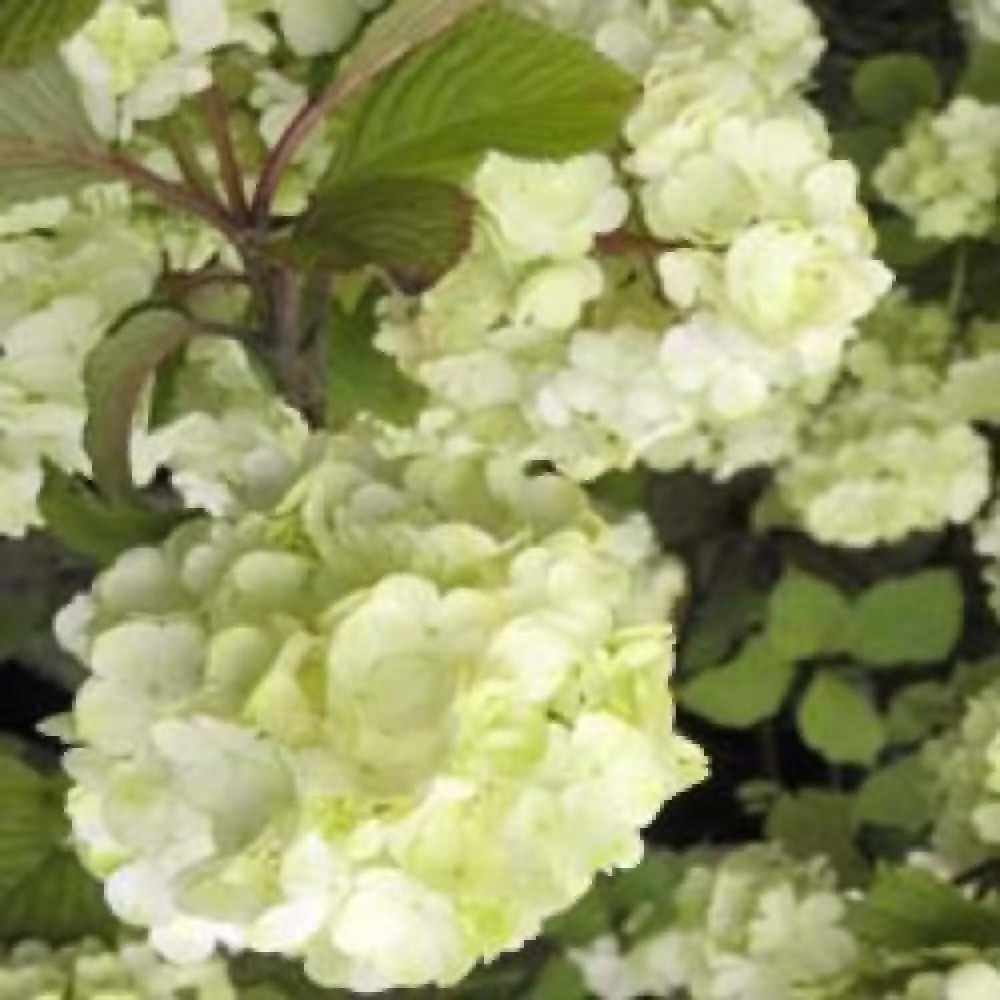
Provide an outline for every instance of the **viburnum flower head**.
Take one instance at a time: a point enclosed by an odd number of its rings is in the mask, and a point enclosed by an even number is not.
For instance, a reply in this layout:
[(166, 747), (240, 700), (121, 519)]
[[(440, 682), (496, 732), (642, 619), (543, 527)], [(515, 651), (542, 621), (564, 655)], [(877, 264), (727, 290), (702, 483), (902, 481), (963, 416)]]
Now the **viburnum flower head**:
[(527, 476), (509, 462), (472, 457), (384, 463), (359, 443), (338, 438), (270, 513), (186, 524), (161, 547), (129, 551), (59, 616), (58, 634), (92, 669), (75, 705), (69, 809), (77, 843), (120, 918), (150, 928), (152, 944), (173, 961), (202, 961), (217, 944), (304, 957), (308, 974), (319, 983), (363, 991), (459, 980), (479, 960), (518, 946), (550, 915), (583, 894), (596, 871), (636, 864), (642, 851), (638, 833), (663, 803), (704, 775), (700, 751), (674, 733), (666, 681), (672, 657), (664, 614), (680, 586), (676, 565), (659, 557), (644, 519), (610, 525), (589, 509), (580, 488), (557, 476)]
[(112, 950), (98, 940), (85, 940), (56, 950), (39, 941), (24, 941), (6, 953), (0, 952), (0, 1000), (59, 1000), (68, 996), (75, 1000), (236, 1000), (237, 994), (223, 962), (215, 961), (182, 967), (166, 963), (147, 947), (136, 943), (128, 943)]

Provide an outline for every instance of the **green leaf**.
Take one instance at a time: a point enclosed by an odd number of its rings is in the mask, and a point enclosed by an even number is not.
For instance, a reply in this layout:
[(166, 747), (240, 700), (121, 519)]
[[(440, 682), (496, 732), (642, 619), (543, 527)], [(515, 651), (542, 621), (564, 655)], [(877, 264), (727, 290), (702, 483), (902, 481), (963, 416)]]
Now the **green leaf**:
[(794, 665), (764, 638), (757, 638), (746, 643), (738, 655), (726, 665), (702, 672), (679, 690), (679, 702), (687, 709), (719, 725), (735, 728), (748, 728), (772, 716), (779, 710), (794, 676)]
[(836, 132), (833, 137), (833, 155), (838, 158), (847, 158), (856, 166), (863, 178), (868, 178), (898, 140), (896, 131), (883, 125), (867, 124)]
[(372, 264), (398, 276), (409, 286), (426, 287), (455, 265), (471, 241), (473, 209), (471, 201), (457, 186), (443, 182), (409, 177), (380, 177), (347, 183), (326, 190), (297, 227), (292, 237), (272, 247), (276, 253), (308, 268), (347, 272)]
[(156, 306), (130, 311), (118, 324), (87, 356), (84, 372), (88, 414), (84, 432), (84, 445), (91, 460), (95, 481), (111, 500), (120, 501), (134, 494), (129, 455), (129, 445), (135, 408), (142, 390), (157, 367), (185, 344), (192, 333), (190, 323), (182, 314), (167, 308)]
[(814, 676), (798, 708), (797, 723), (800, 734), (805, 743), (832, 763), (868, 766), (872, 764), (885, 744), (885, 727), (870, 698), (856, 686), (829, 670), (823, 670)]
[(95, 12), (100, 5), (100, 0), (0, 0), (0, 66), (24, 66), (55, 51), (59, 44), (76, 32)]
[(805, 860), (819, 856), (827, 858), (845, 885), (855, 885), (863, 881), (867, 873), (867, 866), (854, 841), (854, 824), (851, 811), (852, 797), (844, 793), (822, 789), (805, 789), (795, 793), (789, 793), (778, 799), (768, 816), (765, 828), (766, 837), (781, 844), (792, 857)]
[(568, 910), (556, 915), (545, 924), (544, 933), (547, 938), (552, 938), (567, 947), (582, 947), (612, 930), (612, 914), (604, 893), (596, 885)]
[(580, 969), (567, 957), (559, 956), (552, 958), (546, 963), (541, 972), (530, 988), (523, 996), (523, 1000), (586, 1000), (590, 995)]
[(904, 123), (919, 110), (937, 105), (941, 98), (941, 86), (934, 65), (926, 58), (910, 53), (894, 53), (867, 59), (857, 67), (851, 83), (853, 100), (858, 109), (871, 119), (895, 124)]
[(766, 610), (767, 594), (761, 576), (758, 555), (753, 546), (735, 543), (718, 535), (711, 548), (716, 548), (717, 559), (709, 578), (680, 630), (678, 657), (681, 675), (689, 675), (717, 665), (732, 656), (742, 639), (762, 622)]
[(893, 216), (880, 221), (876, 228), (878, 257), (894, 270), (904, 270), (918, 267), (937, 255), (947, 244), (942, 241), (922, 239), (918, 237), (912, 220), (903, 216)]
[(606, 146), (615, 140), (622, 117), (636, 92), (635, 81), (584, 42), (495, 6), (466, 18), (454, 30), (411, 55), (378, 78), (347, 111), (333, 161), (319, 187), (318, 204), (337, 187), (349, 181), (370, 180), (378, 176), (419, 177), (451, 181), (463, 178), (491, 148), (532, 158), (560, 158)]
[(369, 413), (389, 422), (404, 425), (409, 424), (424, 405), (426, 394), (422, 387), (405, 376), (398, 368), (394, 359), (376, 349), (372, 341), (377, 327), (375, 311), (380, 294), (377, 285), (372, 284), (351, 310), (336, 302), (327, 333), (326, 424), (333, 429), (344, 426), (361, 413)]
[(487, 4), (492, 0), (395, 0), (391, 7), (370, 25), (347, 58), (344, 75), (368, 80), (424, 44), (442, 34), (477, 9)]
[(949, 684), (927, 681), (907, 686), (894, 694), (887, 716), (887, 733), (889, 742), (895, 745), (904, 745), (917, 743), (939, 728), (953, 721), (960, 698)]
[(959, 82), (960, 93), (977, 98), (985, 103), (1000, 104), (1000, 43), (980, 39), (973, 43), (968, 54), (965, 70)]
[(180, 523), (195, 515), (191, 512), (151, 510), (136, 503), (110, 502), (98, 495), (84, 478), (68, 475), (53, 465), (48, 465), (39, 499), (39, 507), (48, 531), (69, 549), (101, 565), (107, 565), (123, 552), (138, 545), (158, 543)]
[(106, 151), (91, 127), (78, 95), (75, 84), (59, 58), (53, 58), (25, 69), (0, 71), (0, 205), (68, 194), (99, 179), (109, 167)]
[(644, 468), (638, 467), (627, 471), (615, 470), (605, 473), (585, 485), (589, 495), (600, 504), (605, 504), (615, 510), (633, 511), (643, 503), (648, 480), (648, 471)]
[(852, 655), (863, 663), (875, 666), (936, 663), (946, 659), (961, 634), (963, 610), (963, 593), (957, 576), (952, 569), (934, 568), (907, 577), (888, 580), (866, 591), (855, 603), (850, 648)]
[(794, 568), (786, 571), (770, 595), (768, 614), (767, 635), (775, 649), (791, 661), (842, 651), (845, 628), (850, 612), (849, 604), (845, 596), (829, 582)]
[(13, 941), (31, 937), (58, 944), (87, 935), (108, 935), (115, 925), (104, 903), (100, 886), (81, 866), (68, 843), (69, 830), (63, 807), (65, 783), (60, 775), (48, 776), (38, 773), (9, 755), (0, 754), (0, 941)]
[(933, 818), (933, 806), (928, 786), (929, 777), (922, 764), (919, 754), (910, 754), (872, 773), (857, 792), (854, 804), (854, 822), (900, 829), (914, 835), (919, 834), (929, 826)]
[(849, 919), (851, 929), (870, 944), (903, 951), (961, 945), (976, 947), (995, 947), (1000, 938), (1000, 911), (992, 904), (966, 899), (955, 885), (941, 880), (923, 869), (912, 867), (885, 868), (879, 872), (871, 889), (852, 909)]

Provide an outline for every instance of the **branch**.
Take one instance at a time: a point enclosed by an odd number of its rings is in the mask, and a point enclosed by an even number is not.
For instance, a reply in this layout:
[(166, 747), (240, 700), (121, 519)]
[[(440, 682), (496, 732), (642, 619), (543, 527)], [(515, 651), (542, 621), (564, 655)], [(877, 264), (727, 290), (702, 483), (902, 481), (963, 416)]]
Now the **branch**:
[(246, 242), (245, 234), (228, 212), (214, 202), (180, 184), (168, 180), (128, 157), (118, 153), (92, 155), (88, 164), (78, 160), (81, 165), (113, 173), (132, 186), (146, 191), (168, 205), (198, 217), (224, 234), (238, 247)]
[(621, 256), (631, 254), (656, 255), (670, 251), (684, 248), (686, 244), (673, 244), (664, 242), (648, 235), (620, 230), (598, 235), (595, 240), (595, 248), (598, 252), (607, 256)]
[(201, 107), (206, 120), (218, 160), (222, 182), (228, 199), (230, 209), (238, 219), (248, 223), (250, 216), (250, 208), (245, 192), (243, 175), (235, 149), (228, 119), (228, 112), (222, 96), (216, 87), (212, 86), (200, 95)]

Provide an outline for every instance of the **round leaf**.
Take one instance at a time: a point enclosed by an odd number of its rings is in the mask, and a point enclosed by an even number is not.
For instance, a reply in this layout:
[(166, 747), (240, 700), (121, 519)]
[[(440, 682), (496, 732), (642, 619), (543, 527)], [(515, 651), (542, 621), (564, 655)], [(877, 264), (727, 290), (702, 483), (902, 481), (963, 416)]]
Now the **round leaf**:
[(923, 57), (908, 53), (882, 55), (865, 61), (857, 69), (852, 80), (852, 95), (857, 108), (871, 119), (893, 123), (903, 123), (919, 110), (936, 105), (941, 98), (941, 88), (934, 65)]
[(957, 575), (951, 569), (937, 568), (920, 572), (908, 577), (889, 580), (866, 591), (855, 604), (850, 649), (856, 659), (874, 666), (935, 663), (946, 659), (961, 634), (963, 610), (963, 595)]
[(770, 595), (767, 634), (775, 649), (791, 660), (806, 658), (841, 651), (849, 608), (847, 600), (839, 590), (827, 581), (793, 568), (785, 573)]
[(727, 664), (701, 673), (679, 691), (679, 700), (685, 708), (719, 725), (735, 728), (748, 728), (772, 716), (779, 710), (794, 676), (794, 665), (763, 638), (747, 643), (736, 657)]
[(871, 765), (885, 744), (885, 727), (870, 698), (862, 690), (828, 669), (816, 674), (799, 706), (797, 717), (799, 731), (805, 743), (831, 763), (840, 764)]

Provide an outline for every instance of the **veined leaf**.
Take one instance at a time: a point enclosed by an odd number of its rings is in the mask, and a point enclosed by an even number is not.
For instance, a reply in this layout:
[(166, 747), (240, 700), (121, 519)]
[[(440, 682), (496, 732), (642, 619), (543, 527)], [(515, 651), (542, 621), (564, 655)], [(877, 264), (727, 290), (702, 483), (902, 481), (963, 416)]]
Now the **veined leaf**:
[(84, 433), (84, 444), (92, 463), (95, 480), (111, 500), (122, 501), (134, 492), (129, 455), (129, 443), (133, 417), (138, 398), (147, 380), (160, 364), (185, 344), (191, 333), (190, 323), (181, 313), (162, 307), (152, 307), (131, 312), (88, 354), (84, 371), (88, 415)]
[(385, 175), (455, 180), (463, 177), (490, 148), (531, 158), (564, 157), (610, 144), (637, 85), (626, 73), (596, 53), (588, 44), (496, 6), (469, 16), (447, 35), (423, 47), (377, 79), (348, 110), (334, 159), (319, 189), (319, 202), (343, 182)]
[(345, 67), (345, 75), (371, 78), (410, 52), (441, 34), (475, 10), (484, 6), (493, 0), (395, 0), (391, 7), (371, 24), (350, 54)]
[(0, 753), (0, 941), (12, 941), (30, 937), (58, 944), (84, 936), (108, 934), (115, 925), (105, 905), (99, 884), (84, 871), (67, 842), (69, 830), (63, 807), (65, 783), (61, 775), (47, 776), (36, 772), (12, 756)]
[(68, 475), (52, 465), (48, 465), (38, 504), (48, 531), (69, 549), (101, 565), (107, 565), (123, 552), (138, 545), (157, 543), (182, 521), (192, 516), (192, 512), (159, 511), (144, 507), (137, 503), (117, 503), (107, 501), (96, 493), (83, 478)]
[(958, 887), (916, 867), (887, 867), (879, 873), (871, 889), (852, 910), (849, 921), (852, 930), (868, 943), (904, 951), (960, 945), (991, 947), (1000, 939), (1000, 910), (993, 904), (965, 899)]
[(472, 203), (458, 187), (444, 182), (409, 177), (385, 177), (339, 185), (322, 196), (291, 238), (277, 248), (277, 253), (305, 267), (346, 272), (373, 264), (418, 285), (429, 285), (458, 261), (471, 239)]
[(107, 153), (91, 127), (78, 95), (75, 84), (59, 58), (54, 57), (25, 69), (0, 71), (0, 205), (70, 193), (99, 178), (109, 165), (101, 160)]
[(94, 13), (100, 5), (100, 0), (0, 0), (0, 66), (25, 66), (54, 51), (59, 44), (77, 31)]

